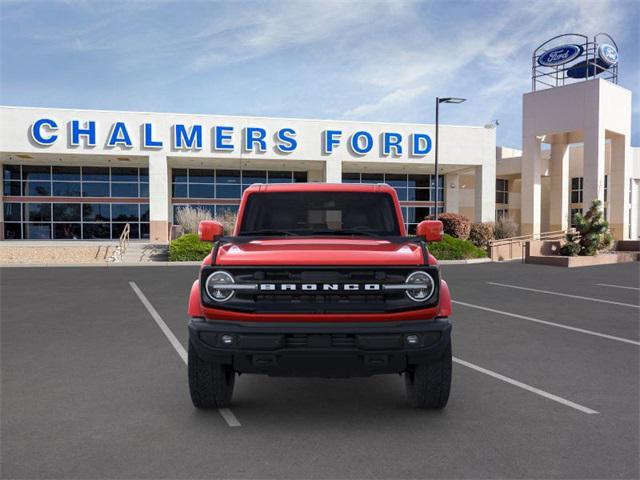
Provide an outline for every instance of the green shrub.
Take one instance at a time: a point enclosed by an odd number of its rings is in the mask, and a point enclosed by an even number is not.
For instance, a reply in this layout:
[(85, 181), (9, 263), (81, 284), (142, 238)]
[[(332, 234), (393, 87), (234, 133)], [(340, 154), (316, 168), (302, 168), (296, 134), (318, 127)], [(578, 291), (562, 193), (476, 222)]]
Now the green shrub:
[(487, 256), (486, 251), (477, 247), (468, 241), (455, 238), (447, 234), (445, 234), (442, 241), (429, 243), (428, 248), (430, 253), (434, 255), (439, 260), (457, 260), (466, 259), (483, 258)]
[(480, 223), (473, 223), (470, 230), (469, 239), (472, 243), (478, 247), (486, 249), (489, 245), (489, 243), (494, 237), (495, 224), (492, 222), (484, 222)]
[(444, 213), (438, 216), (438, 218), (443, 224), (444, 233), (460, 239), (465, 240), (469, 237), (471, 226), (469, 219), (463, 215), (452, 213)]
[(186, 234), (170, 243), (169, 250), (169, 261), (201, 261), (211, 252), (212, 246), (210, 242), (203, 242), (199, 240), (198, 235), (194, 234)]
[(600, 200), (595, 199), (589, 209), (585, 214), (577, 213), (574, 216), (575, 232), (569, 232), (566, 236), (566, 242), (560, 250), (561, 255), (570, 256), (594, 256), (600, 251), (605, 250), (610, 247), (613, 241), (613, 237), (609, 232), (609, 225), (604, 217)]

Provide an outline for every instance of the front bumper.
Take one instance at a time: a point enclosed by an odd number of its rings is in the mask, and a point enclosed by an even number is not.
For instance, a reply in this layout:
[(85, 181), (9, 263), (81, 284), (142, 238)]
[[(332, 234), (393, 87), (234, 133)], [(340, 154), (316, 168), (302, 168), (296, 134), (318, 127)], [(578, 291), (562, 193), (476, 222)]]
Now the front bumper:
[[(451, 324), (448, 319), (379, 323), (338, 323), (306, 324), (211, 321), (191, 319), (189, 323), (190, 342), (198, 355), (203, 360), (231, 365), (239, 373), (257, 373), (275, 376), (326, 377), (332, 378), (366, 376), (382, 373), (401, 373), (411, 365), (425, 362), (440, 356), (450, 340)], [(419, 342), (412, 344), (408, 341), (407, 336), (417, 336)]]

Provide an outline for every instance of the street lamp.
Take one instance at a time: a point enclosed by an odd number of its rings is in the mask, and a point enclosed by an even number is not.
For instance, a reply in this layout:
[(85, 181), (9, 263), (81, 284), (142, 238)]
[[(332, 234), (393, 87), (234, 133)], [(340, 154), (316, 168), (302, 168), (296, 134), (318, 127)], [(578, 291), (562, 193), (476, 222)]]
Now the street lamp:
[(439, 143), (438, 139), (439, 131), (439, 107), (440, 103), (448, 103), (457, 104), (462, 103), (467, 100), (465, 98), (451, 97), (436, 97), (436, 115), (435, 138), (435, 213), (434, 217), (437, 221), (438, 216), (439, 194), (438, 188), (439, 184), (438, 171), (438, 149)]

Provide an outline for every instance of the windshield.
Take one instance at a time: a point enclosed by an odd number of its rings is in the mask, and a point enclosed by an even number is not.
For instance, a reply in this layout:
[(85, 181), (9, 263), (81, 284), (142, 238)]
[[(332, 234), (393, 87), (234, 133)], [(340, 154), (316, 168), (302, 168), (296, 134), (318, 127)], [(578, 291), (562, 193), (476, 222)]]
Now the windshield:
[(400, 236), (400, 230), (392, 197), (386, 193), (362, 192), (330, 192), (280, 192), (256, 193), (249, 195), (245, 209), (239, 234), (247, 236), (260, 235), (286, 236), (291, 235), (349, 235), (372, 236)]

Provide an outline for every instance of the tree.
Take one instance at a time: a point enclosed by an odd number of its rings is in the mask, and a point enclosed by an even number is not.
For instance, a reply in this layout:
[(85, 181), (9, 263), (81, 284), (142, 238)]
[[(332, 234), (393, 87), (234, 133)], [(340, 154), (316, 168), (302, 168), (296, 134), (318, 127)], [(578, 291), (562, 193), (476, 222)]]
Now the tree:
[(563, 246), (560, 251), (562, 255), (573, 256), (577, 255), (584, 256), (592, 256), (609, 247), (613, 243), (613, 238), (609, 231), (609, 225), (604, 216), (601, 202), (595, 199), (586, 214), (576, 213), (573, 219), (575, 226), (575, 232), (571, 232), (566, 235), (566, 242)]

